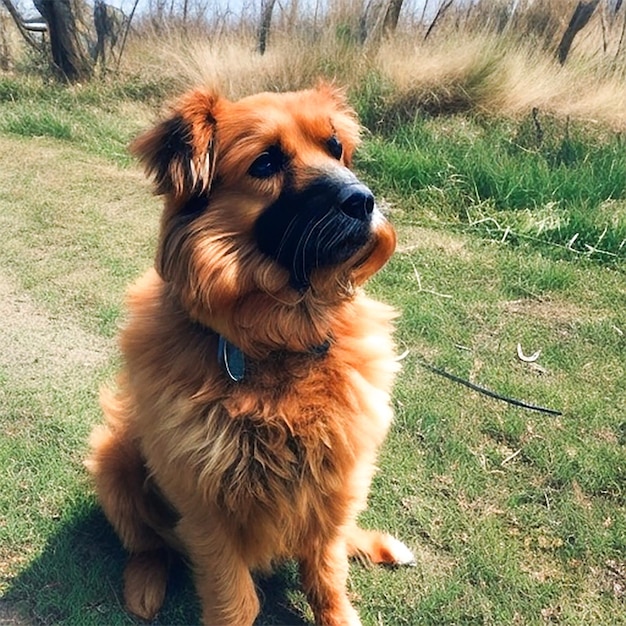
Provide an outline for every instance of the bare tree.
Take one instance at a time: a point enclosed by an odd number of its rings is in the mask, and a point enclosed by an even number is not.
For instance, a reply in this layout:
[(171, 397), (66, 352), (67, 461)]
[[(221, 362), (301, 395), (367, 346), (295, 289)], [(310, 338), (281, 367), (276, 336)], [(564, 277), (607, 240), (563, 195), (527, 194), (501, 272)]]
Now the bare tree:
[(93, 71), (93, 61), (88, 52), (88, 47), (90, 39), (83, 14), (83, 7), (79, 0), (34, 0), (35, 6), (46, 22), (48, 29), (52, 59), (56, 69), (67, 81), (74, 82), (89, 78)]
[(403, 3), (403, 0), (388, 0), (384, 9), (384, 15), (382, 25), (382, 30), (383, 36), (391, 34), (396, 30)]
[(593, 0), (589, 2), (578, 2), (573, 14), (559, 44), (557, 51), (558, 59), (561, 65), (565, 63), (574, 39), (578, 32), (584, 28), (588, 23), (599, 3), (599, 0)]
[(5, 71), (9, 69), (9, 64), (10, 58), (6, 22), (6, 16), (0, 14), (0, 69)]
[(107, 4), (102, 0), (95, 0), (93, 15), (95, 29), (97, 38), (95, 49), (93, 55), (95, 63), (101, 62), (102, 67), (106, 69), (106, 57), (108, 50), (112, 55), (119, 39), (122, 37), (126, 23), (129, 21), (121, 10)]
[(135, 0), (132, 9), (128, 18), (126, 21), (123, 35), (119, 53), (117, 61), (117, 70), (119, 68), (124, 51), (130, 29), (137, 7), (139, 3), (139, 0)]
[(367, 30), (366, 42), (368, 45), (377, 44), (384, 37), (394, 32), (397, 26), (401, 9), (403, 4), (403, 0), (383, 0), (379, 2), (374, 0), (367, 4), (363, 19), (369, 21), (375, 18), (373, 25)]
[(439, 6), (435, 16), (433, 19), (424, 36), (424, 42), (430, 36), (439, 20), (443, 17), (446, 12), (451, 6), (454, 0), (442, 0)]
[(624, 13), (624, 17), (620, 36), (619, 41), (615, 55), (616, 60), (619, 56), (621, 52), (626, 33), (626, 10)]
[(258, 38), (258, 49), (261, 56), (265, 53), (269, 37), (272, 15), (275, 3), (276, 0), (263, 0), (261, 6), (261, 20)]
[(186, 28), (187, 24), (189, 8), (189, 0), (183, 0), (182, 17), (183, 22), (183, 26)]

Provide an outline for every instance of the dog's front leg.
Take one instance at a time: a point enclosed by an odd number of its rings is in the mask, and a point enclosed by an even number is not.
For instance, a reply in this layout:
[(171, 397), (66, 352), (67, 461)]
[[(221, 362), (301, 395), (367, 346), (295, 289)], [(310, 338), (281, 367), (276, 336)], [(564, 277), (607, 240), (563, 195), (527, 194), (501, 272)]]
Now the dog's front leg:
[(361, 622), (357, 613), (351, 604), (347, 595), (346, 586), (348, 571), (348, 560), (346, 543), (343, 537), (337, 537), (332, 541), (311, 546), (310, 552), (300, 557), (300, 572), (302, 585), (307, 596), (315, 617), (317, 626), (361, 626)]
[(177, 528), (177, 532), (182, 539), (193, 567), (196, 589), (201, 601), (203, 623), (207, 626), (251, 626), (259, 612), (260, 605), (249, 569), (237, 551), (232, 538), (225, 532), (221, 531), (217, 525), (207, 525), (207, 519), (193, 521), (184, 517)]

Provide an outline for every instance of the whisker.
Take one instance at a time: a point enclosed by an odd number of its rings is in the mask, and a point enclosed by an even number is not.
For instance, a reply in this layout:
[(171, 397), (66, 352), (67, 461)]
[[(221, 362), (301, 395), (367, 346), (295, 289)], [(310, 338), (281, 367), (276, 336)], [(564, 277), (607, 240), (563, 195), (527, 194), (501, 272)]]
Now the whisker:
[(307, 223), (294, 248), (294, 251), (291, 263), (292, 276), (298, 282), (305, 283), (307, 278), (306, 273), (306, 268), (304, 256), (302, 254), (301, 273), (298, 262), (300, 258), (299, 250), (308, 236), (309, 231), (315, 226), (311, 223)]
[[(328, 218), (319, 233), (315, 253), (315, 266), (319, 268), (320, 262), (320, 248), (323, 241), (326, 229), (333, 224), (334, 220), (331, 218), (331, 214), (327, 213), (325, 217)], [(337, 233), (331, 233), (331, 241), (337, 237)]]
[(280, 258), (284, 247), (286, 244), (290, 235), (293, 230), (296, 223), (301, 214), (296, 213), (290, 221), (281, 238), (280, 243), (278, 249), (276, 253), (276, 258)]
[(296, 246), (294, 253), (293, 267), (294, 271), (294, 276), (298, 279), (296, 268), (297, 261), (301, 261), (302, 274), (301, 278), (303, 283), (308, 281), (306, 258), (306, 248), (313, 234), (320, 224), (324, 223), (328, 215), (328, 212), (319, 218), (316, 222), (307, 224), (307, 227), (302, 234)]
[(351, 223), (347, 224), (342, 223), (340, 228), (335, 229), (331, 234), (331, 236), (325, 241), (321, 240), (318, 242), (318, 246), (330, 251), (336, 247), (343, 239), (350, 238), (353, 230), (357, 234), (358, 228)]

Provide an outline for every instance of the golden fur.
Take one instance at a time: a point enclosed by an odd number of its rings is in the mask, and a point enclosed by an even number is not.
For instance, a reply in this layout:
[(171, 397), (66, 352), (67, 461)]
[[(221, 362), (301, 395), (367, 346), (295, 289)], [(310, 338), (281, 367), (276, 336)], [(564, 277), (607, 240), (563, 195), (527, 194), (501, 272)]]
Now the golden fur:
[[(345, 592), (349, 555), (358, 555), (379, 563), (407, 563), (412, 557), (407, 548), (389, 535), (357, 528), (356, 517), (364, 509), (377, 455), (392, 420), (389, 395), (397, 365), (391, 335), (394, 310), (365, 296), (359, 286), (383, 266), (395, 248), (395, 233), (375, 209), (367, 241), (347, 259), (326, 267), (318, 258), (303, 287), (295, 288), (288, 268), (258, 249), (254, 235), (258, 217), (285, 193), (311, 195), (312, 181), (347, 178), (360, 127), (340, 91), (322, 83), (316, 89), (283, 94), (258, 94), (233, 103), (210, 91), (195, 90), (180, 98), (163, 121), (135, 141), (132, 147), (165, 199), (156, 264), (128, 291), (128, 320), (119, 340), (125, 363), (115, 391), (103, 390), (101, 400), (107, 423), (93, 430), (88, 468), (94, 477), (100, 503), (130, 555), (124, 577), (126, 605), (132, 613), (151, 620), (162, 605), (167, 580), (167, 551), (172, 548), (185, 553), (193, 568), (205, 625), (252, 625), (260, 607), (250, 572), (269, 569), (278, 560), (294, 557), (299, 563), (302, 583), (318, 624), (326, 626), (361, 624)], [(245, 379), (232, 381), (217, 358), (220, 335), (245, 354)], [(278, 146), (289, 166), (280, 164), (271, 176), (250, 176), (252, 162), (270, 146)]]

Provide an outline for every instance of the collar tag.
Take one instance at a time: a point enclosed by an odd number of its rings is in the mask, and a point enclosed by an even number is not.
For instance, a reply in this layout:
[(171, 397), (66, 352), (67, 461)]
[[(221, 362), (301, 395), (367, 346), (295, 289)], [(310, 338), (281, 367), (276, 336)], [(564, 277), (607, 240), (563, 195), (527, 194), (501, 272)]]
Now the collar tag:
[(245, 357), (242, 351), (219, 334), (218, 343), (218, 361), (225, 370), (230, 379), (235, 382), (241, 382), (245, 375)]

